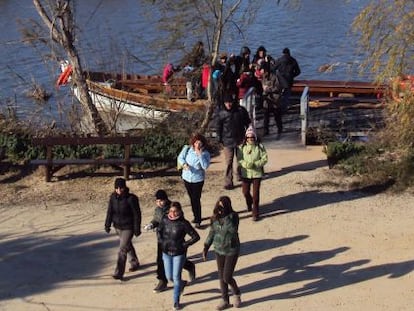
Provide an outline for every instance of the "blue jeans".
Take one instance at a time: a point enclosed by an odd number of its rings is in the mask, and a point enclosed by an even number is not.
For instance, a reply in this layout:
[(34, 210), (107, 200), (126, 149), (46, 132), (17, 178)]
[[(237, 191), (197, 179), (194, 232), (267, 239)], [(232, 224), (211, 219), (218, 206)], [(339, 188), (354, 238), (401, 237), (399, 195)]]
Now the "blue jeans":
[(174, 289), (173, 293), (174, 303), (179, 303), (180, 293), (182, 282), (181, 276), (183, 268), (184, 263), (186, 258), (185, 254), (175, 256), (171, 256), (163, 252), (162, 257), (164, 265), (165, 272), (166, 278), (174, 283)]

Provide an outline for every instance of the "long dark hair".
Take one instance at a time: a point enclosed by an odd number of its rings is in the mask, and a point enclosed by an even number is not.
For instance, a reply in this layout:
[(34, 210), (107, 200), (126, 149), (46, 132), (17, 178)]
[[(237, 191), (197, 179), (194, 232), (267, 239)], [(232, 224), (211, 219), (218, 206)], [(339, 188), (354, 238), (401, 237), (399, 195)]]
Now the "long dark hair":
[(213, 212), (211, 219), (212, 222), (228, 215), (233, 212), (234, 212), (232, 206), (231, 199), (227, 196), (221, 196), (216, 203)]

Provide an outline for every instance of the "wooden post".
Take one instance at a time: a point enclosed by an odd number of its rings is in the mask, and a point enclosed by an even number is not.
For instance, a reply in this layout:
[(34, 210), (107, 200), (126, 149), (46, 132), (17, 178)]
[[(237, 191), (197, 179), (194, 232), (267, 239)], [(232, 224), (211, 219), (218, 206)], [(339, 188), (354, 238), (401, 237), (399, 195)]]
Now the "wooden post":
[(53, 146), (49, 145), (47, 145), (46, 150), (46, 157), (47, 163), (45, 167), (45, 172), (46, 182), (50, 182), (51, 180), (53, 165), (52, 159), (53, 155)]
[(127, 144), (124, 147), (124, 177), (127, 181), (129, 179), (130, 171), (130, 155), (131, 145)]
[(309, 88), (310, 87), (306, 86), (303, 91), (300, 102), (300, 107), (301, 127), (301, 141), (304, 146), (306, 146), (306, 141), (307, 131), (308, 123), (307, 125), (308, 119), (309, 99)]

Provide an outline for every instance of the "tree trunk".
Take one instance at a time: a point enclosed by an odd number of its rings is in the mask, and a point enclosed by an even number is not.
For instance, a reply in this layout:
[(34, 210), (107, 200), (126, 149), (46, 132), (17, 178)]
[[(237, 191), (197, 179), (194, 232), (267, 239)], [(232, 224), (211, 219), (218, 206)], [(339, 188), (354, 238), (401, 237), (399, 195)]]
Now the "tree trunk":
[[(75, 83), (80, 93), (80, 101), (83, 108), (83, 112), (86, 119), (86, 123), (92, 125), (87, 127), (93, 132), (101, 136), (106, 134), (109, 132), (106, 125), (100, 115), (89, 94), (88, 88), (76, 48), (73, 43), (74, 41), (74, 20), (71, 9), (70, 2), (72, 1), (57, 1), (52, 5), (48, 5), (44, 6), (39, 0), (33, 0), (34, 5), (38, 13), (42, 19), (45, 25), (48, 29), (52, 40), (61, 46), (68, 56), (71, 65), (73, 69), (72, 75), (73, 83)], [(45, 8), (49, 10), (47, 12)]]

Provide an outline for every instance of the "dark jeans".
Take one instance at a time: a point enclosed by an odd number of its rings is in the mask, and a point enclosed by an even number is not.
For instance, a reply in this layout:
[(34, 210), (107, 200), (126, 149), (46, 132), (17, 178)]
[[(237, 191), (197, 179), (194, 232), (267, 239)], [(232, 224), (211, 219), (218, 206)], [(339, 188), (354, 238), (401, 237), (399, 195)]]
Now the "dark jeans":
[[(283, 130), (282, 115), (283, 113), (282, 104), (281, 102), (275, 103), (271, 101), (266, 101), (264, 115), (264, 128), (266, 135), (269, 131), (269, 127), (270, 115), (273, 114), (276, 125), (278, 129), (278, 133), (281, 133)], [(281, 99), (278, 100), (281, 101)]]
[(220, 285), (221, 294), (224, 301), (229, 302), (229, 298), (228, 287), (230, 285), (233, 295), (240, 295), (240, 290), (233, 276), (233, 275), (238, 258), (238, 254), (226, 256), (220, 255), (216, 253), (216, 259), (218, 270), (218, 274)]
[[(254, 179), (243, 178), (242, 181), (242, 192), (245, 198), (246, 203), (248, 210), (252, 209), (252, 215), (256, 218), (259, 214), (259, 208), (260, 192), (261, 178), (252, 178)], [(253, 185), (253, 195), (250, 193), (251, 185)]]
[[(233, 161), (236, 156), (237, 148), (238, 147), (230, 147), (224, 146), (223, 150), (225, 163), (225, 171), (224, 186), (233, 186)], [(237, 168), (236, 172), (237, 176), (237, 180), (238, 179), (242, 178), (239, 176), (239, 171)]]
[[(165, 274), (164, 263), (162, 257), (162, 250), (161, 246), (158, 242), (157, 245), (157, 256), (156, 260), (157, 264), (157, 279), (166, 282), (164, 283), (168, 283), (168, 281)], [(192, 271), (195, 267), (194, 263), (187, 259), (186, 259), (184, 263), (184, 264), (183, 268), (188, 271)]]
[(116, 232), (119, 237), (120, 241), (117, 263), (115, 271), (115, 275), (123, 276), (125, 272), (125, 267), (127, 259), (127, 255), (131, 256), (130, 257), (130, 261), (131, 267), (139, 265), (139, 261), (134, 247), (132, 243), (133, 234), (133, 230), (124, 230), (116, 229)]
[(185, 187), (190, 198), (192, 210), (194, 218), (194, 222), (200, 224), (202, 219), (201, 214), (201, 196), (204, 183), (204, 181), (195, 183), (191, 183), (184, 180)]

